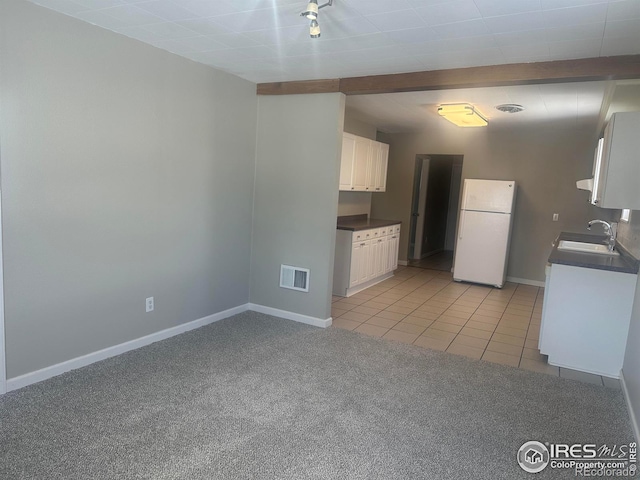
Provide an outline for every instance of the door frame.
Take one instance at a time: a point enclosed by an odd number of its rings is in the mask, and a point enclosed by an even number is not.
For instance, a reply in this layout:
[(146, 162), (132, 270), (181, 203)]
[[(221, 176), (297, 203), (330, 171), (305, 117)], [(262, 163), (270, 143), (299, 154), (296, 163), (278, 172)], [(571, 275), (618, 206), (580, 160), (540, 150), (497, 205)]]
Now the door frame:
[(414, 182), (413, 195), (410, 216), (410, 226), (408, 252), (407, 256), (408, 260), (421, 260), (424, 231), (424, 217), (426, 209), (426, 199), (430, 165), (430, 156), (418, 155), (416, 159), (414, 175)]
[(6, 372), (6, 355), (4, 309), (4, 280), (3, 282), (4, 274), (3, 267), (2, 218), (2, 193), (0, 189), (0, 395), (7, 393)]

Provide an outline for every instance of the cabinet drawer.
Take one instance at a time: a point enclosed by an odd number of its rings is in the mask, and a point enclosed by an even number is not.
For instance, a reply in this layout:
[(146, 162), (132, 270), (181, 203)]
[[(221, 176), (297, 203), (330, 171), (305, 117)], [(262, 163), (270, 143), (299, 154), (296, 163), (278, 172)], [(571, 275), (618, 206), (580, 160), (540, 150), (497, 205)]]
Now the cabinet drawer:
[(353, 243), (374, 238), (373, 231), (375, 230), (361, 230), (363, 231), (358, 231), (353, 233)]
[(385, 236), (389, 234), (390, 233), (389, 231), (390, 227), (383, 227), (379, 229), (380, 235), (378, 236)]
[(393, 229), (392, 230), (390, 233), (392, 233), (399, 234), (400, 232), (401, 226), (402, 225), (398, 224), (391, 227), (389, 227)]

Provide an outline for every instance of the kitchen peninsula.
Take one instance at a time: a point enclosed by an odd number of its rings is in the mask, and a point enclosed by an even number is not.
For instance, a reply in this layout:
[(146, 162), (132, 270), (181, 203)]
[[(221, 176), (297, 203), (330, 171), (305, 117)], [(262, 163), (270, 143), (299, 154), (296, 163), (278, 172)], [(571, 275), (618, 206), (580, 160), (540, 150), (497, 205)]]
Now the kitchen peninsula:
[(563, 232), (556, 241), (549, 257), (539, 344), (540, 353), (548, 355), (548, 364), (615, 378), (619, 377), (624, 357), (638, 272), (638, 262), (620, 244), (616, 245), (617, 254), (588, 253), (562, 250), (558, 248), (561, 241), (581, 242), (605, 245), (607, 240), (605, 236)]

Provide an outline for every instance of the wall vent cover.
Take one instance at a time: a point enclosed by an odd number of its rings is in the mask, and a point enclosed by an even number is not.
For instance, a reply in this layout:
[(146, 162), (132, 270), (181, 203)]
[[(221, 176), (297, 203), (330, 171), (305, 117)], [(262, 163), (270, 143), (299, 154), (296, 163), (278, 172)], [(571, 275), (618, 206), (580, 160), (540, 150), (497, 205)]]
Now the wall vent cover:
[(303, 268), (286, 265), (281, 265), (280, 280), (280, 287), (306, 292), (309, 292), (309, 276), (310, 270)]

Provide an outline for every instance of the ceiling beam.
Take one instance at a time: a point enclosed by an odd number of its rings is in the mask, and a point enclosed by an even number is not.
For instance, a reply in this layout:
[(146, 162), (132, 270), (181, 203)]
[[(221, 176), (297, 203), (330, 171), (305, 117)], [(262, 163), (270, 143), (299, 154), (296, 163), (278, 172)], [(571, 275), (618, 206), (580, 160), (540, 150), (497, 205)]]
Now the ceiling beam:
[(544, 62), (498, 65), (407, 73), (344, 78), (340, 79), (267, 83), (258, 84), (256, 92), (260, 95), (273, 95), (341, 92), (347, 95), (371, 94), (499, 86), (570, 82), (632, 79), (640, 78), (640, 55), (618, 56)]
[(284, 82), (262, 83), (257, 85), (257, 95), (287, 95), (300, 94), (323, 93), (334, 93), (339, 92), (340, 83), (340, 79), (323, 79), (319, 80), (297, 81)]

